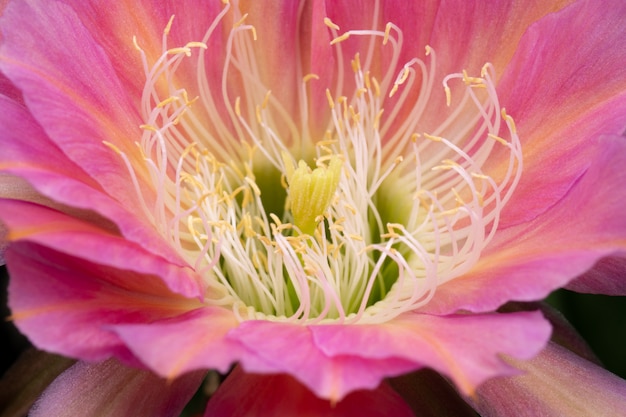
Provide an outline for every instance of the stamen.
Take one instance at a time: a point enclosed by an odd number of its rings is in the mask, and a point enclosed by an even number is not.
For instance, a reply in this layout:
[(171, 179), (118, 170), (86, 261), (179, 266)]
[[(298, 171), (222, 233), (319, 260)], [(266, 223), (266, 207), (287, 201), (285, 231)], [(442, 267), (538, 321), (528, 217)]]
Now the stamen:
[[(513, 119), (500, 107), (494, 83), (494, 69), (487, 63), (477, 76), (464, 71), (439, 78), (444, 90), (436, 89), (437, 65), (435, 50), (426, 45), (423, 56), (400, 62), (403, 39), (401, 30), (391, 22), (382, 29), (351, 30), (338, 35), (339, 26), (326, 17), (322, 22), (330, 29), (340, 75), (347, 62), (340, 43), (353, 36), (371, 40), (351, 61), (353, 83), (342, 78), (325, 90), (330, 119), (324, 135), (312, 141), (308, 126), (308, 90), (327, 87), (307, 82), (321, 78), (298, 69), (299, 123), (262, 82), (254, 51), (256, 29), (226, 0), (224, 8), (202, 38), (171, 47), (166, 44), (175, 19), (172, 15), (163, 32), (162, 54), (151, 64), (134, 36), (133, 43), (144, 64), (146, 82), (141, 99), (141, 138), (132, 156), (113, 143), (103, 143), (122, 158), (147, 219), (207, 282), (207, 304), (229, 306), (240, 320), (260, 319), (309, 323), (378, 323), (429, 303), (439, 285), (461, 276), (473, 266), (497, 229), (500, 215), (520, 179), (522, 167), (521, 147)], [(227, 39), (221, 84), (210, 85), (206, 70), (211, 36), (227, 14), (233, 24)], [(445, 96), (448, 113), (437, 127), (425, 128), (425, 111)], [(509, 151), (508, 167), (497, 175), (484, 170), (495, 149)], [(238, 97), (230, 98), (230, 80), (234, 75), (243, 86)], [(197, 71), (194, 81), (175, 75), (182, 65)], [(390, 59), (373, 66), (378, 52), (384, 48)], [(380, 10), (377, 2), (373, 25), (377, 25)], [(188, 91), (198, 95), (190, 101)], [(182, 79), (191, 85), (177, 85)], [(305, 161), (315, 161), (314, 169)]]

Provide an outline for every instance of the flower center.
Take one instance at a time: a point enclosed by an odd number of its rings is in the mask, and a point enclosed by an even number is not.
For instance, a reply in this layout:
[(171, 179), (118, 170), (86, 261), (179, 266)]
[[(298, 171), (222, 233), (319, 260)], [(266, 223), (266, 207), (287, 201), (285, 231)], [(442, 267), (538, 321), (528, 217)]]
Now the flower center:
[[(442, 77), (443, 91), (435, 96), (436, 58), (433, 49), (426, 47), (425, 60), (415, 57), (403, 65), (398, 64), (402, 43), (401, 31), (390, 22), (383, 30), (358, 30), (339, 34), (337, 26), (327, 18), (324, 22), (335, 38), (328, 46), (336, 51), (340, 80), (344, 75), (342, 43), (352, 37), (367, 37), (372, 40), (362, 62), (360, 53), (351, 60), (351, 83), (341, 81), (325, 89), (330, 117), (324, 136), (313, 140), (307, 123), (308, 89), (319, 88), (317, 74), (304, 75), (298, 90), (300, 116), (286, 110), (264, 85), (253, 58), (256, 32), (228, 3), (201, 41), (192, 41), (181, 47), (169, 48), (166, 42), (173, 20), (165, 27), (162, 54), (151, 66), (144, 51), (134, 42), (143, 58), (147, 79), (142, 100), (144, 119), (140, 158), (133, 158), (109, 143), (124, 159), (147, 217), (208, 283), (206, 303), (231, 307), (240, 320), (263, 319), (305, 322), (381, 322), (428, 303), (439, 285), (460, 276), (475, 263), (497, 229), (500, 213), (513, 192), (521, 174), (522, 165), (520, 144), (512, 118), (500, 107), (493, 80), (493, 69), (487, 64), (477, 78), (461, 72)], [(228, 12), (236, 22), (229, 35), (220, 85), (210, 84), (206, 68), (208, 39)], [(388, 67), (374, 75), (370, 68), (375, 52), (386, 48), (391, 52)], [(428, 109), (444, 96), (443, 116), (432, 127)], [(177, 71), (185, 63), (195, 70), (195, 80), (177, 76)], [(227, 94), (235, 72), (241, 95), (233, 99)], [(488, 164), (495, 153), (504, 165)], [(142, 180), (152, 186), (150, 191), (141, 186)], [(188, 98), (191, 90), (198, 98)]]

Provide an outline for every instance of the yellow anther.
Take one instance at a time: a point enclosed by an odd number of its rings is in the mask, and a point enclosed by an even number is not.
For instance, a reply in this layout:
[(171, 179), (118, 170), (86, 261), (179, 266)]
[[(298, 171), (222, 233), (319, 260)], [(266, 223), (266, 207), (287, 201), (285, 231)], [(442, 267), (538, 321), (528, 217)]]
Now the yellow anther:
[(451, 92), (450, 88), (446, 85), (445, 84), (444, 89), (446, 97), (446, 105), (449, 107), (451, 104)]
[(364, 75), (364, 80), (365, 86), (368, 90), (371, 89), (370, 71), (366, 71)]
[(235, 114), (239, 117), (241, 117), (240, 101), (240, 97), (237, 97), (235, 101)]
[(434, 136), (427, 133), (423, 133), (423, 136), (428, 139), (436, 142), (440, 142), (443, 141), (443, 138), (438, 136)]
[(481, 69), (481, 77), (483, 77), (483, 78), (488, 74), (488, 70), (491, 66), (491, 64), (487, 63), (485, 63)]
[(323, 20), (324, 24), (331, 29), (338, 30), (341, 28), (333, 22), (332, 21), (330, 18), (326, 17)]
[(505, 108), (501, 108), (501, 114), (502, 118), (504, 118), (511, 131), (514, 135), (517, 134), (516, 127), (514, 120), (511, 116), (507, 114)]
[(142, 130), (146, 130), (156, 132), (159, 130), (157, 128), (151, 125), (145, 124), (143, 124), (139, 126)]
[(327, 139), (320, 141), (319, 140), (316, 144), (316, 146), (324, 147), (338, 143), (338, 140), (334, 139), (328, 139), (327, 137)]
[(428, 45), (426, 45), (425, 48), (425, 55), (428, 56), (431, 54), (432, 50), (432, 48)]
[(244, 23), (248, 16), (248, 13), (246, 13), (235, 23), (234, 23), (233, 27), (236, 28), (240, 26)]
[(268, 90), (266, 94), (262, 103), (262, 108), (265, 109), (267, 108), (270, 98), (271, 94), (271, 90)]
[(355, 215), (359, 212), (351, 205), (346, 202), (344, 202), (344, 207), (351, 211), (352, 214)]
[(361, 69), (360, 60), (360, 56), (358, 52), (355, 55), (354, 59), (352, 60), (351, 61), (352, 68), (355, 73), (359, 71)]
[(388, 22), (386, 25), (383, 40), (383, 45), (386, 45), (388, 42), (390, 33), (392, 26), (391, 22)]
[(158, 103), (156, 107), (159, 108), (165, 107), (167, 105), (179, 100), (179, 98), (175, 96), (172, 96)]
[(169, 20), (163, 32), (165, 35), (169, 35), (173, 21), (175, 17), (175, 15), (172, 15)]
[(475, 178), (480, 179), (489, 179), (490, 177), (486, 175), (480, 173), (472, 172), (470, 175)]
[(376, 78), (372, 76), (371, 80), (374, 87), (375, 96), (378, 97), (382, 96), (381, 95), (381, 91), (380, 86)]
[(463, 79), (464, 83), (468, 86), (484, 86), (484, 80), (481, 78), (475, 77), (471, 77), (468, 75), (466, 70), (462, 70)]
[(507, 144), (508, 146), (508, 142), (504, 139), (500, 137), (490, 133), (488, 133), (487, 136), (492, 139), (495, 140), (500, 143), (506, 146)]
[(193, 42), (188, 42), (185, 46), (185, 47), (190, 48), (195, 48), (208, 49), (208, 47), (205, 43), (197, 41), (191, 41)]
[(395, 82), (388, 96), (390, 98), (394, 96), (397, 91), (399, 87), (400, 86), (396, 83)]
[(280, 226), (282, 223), (280, 219), (273, 213), (269, 213), (269, 215), (272, 220), (276, 226)]
[(249, 184), (249, 185), (257, 196), (260, 195), (261, 195), (261, 191), (253, 178), (247, 177), (245, 177), (245, 182)]
[(303, 78), (303, 82), (305, 83), (313, 79), (318, 80), (319, 80), (319, 76), (317, 74), (311, 73), (306, 75)]
[(250, 29), (252, 32), (253, 36), (253, 40), (256, 41), (257, 39), (257, 35), (256, 28), (253, 26), (251, 26)]
[(328, 166), (319, 166), (313, 170), (301, 159), (296, 168), (290, 156), (284, 153), (282, 155), (289, 187), (289, 205), (295, 224), (304, 235), (313, 235), (318, 223), (318, 218), (323, 215), (330, 204), (340, 180), (343, 163), (342, 158), (336, 155), (331, 157)]
[(330, 45), (333, 45), (346, 40), (350, 37), (350, 33), (348, 32), (345, 33), (331, 40)]
[(256, 117), (258, 123), (262, 125), (263, 123), (261, 112), (261, 107), (257, 105), (255, 109)]
[(122, 155), (122, 151), (115, 145), (110, 142), (106, 141), (102, 141), (103, 144), (111, 149), (118, 154)]
[(169, 55), (173, 55), (184, 54), (187, 56), (191, 56), (191, 49), (186, 47), (176, 47), (178, 48), (173, 48), (168, 50), (167, 52)]
[(367, 91), (368, 90), (364, 87), (363, 87), (356, 89), (356, 94), (357, 98), (359, 98), (363, 96)]
[(329, 105), (330, 108), (333, 109), (334, 109), (335, 105), (335, 103), (332, 97), (329, 89), (326, 89), (326, 95)]
[(293, 225), (290, 223), (282, 223), (284, 224), (277, 225), (276, 230), (280, 232), (284, 231), (285, 230), (289, 230), (293, 228)]
[(416, 143), (421, 136), (417, 133), (413, 133), (410, 138), (410, 140), (414, 143)]

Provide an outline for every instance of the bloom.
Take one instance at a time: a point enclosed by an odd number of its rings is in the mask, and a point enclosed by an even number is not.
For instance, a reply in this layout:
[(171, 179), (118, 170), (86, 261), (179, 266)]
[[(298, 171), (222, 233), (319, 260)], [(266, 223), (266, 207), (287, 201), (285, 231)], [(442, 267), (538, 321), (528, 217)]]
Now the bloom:
[[(485, 380), (516, 373), (499, 355), (521, 360), (533, 358), (551, 336), (549, 323), (538, 311), (497, 312), (508, 301), (536, 301), (590, 269), (600, 259), (623, 252), (626, 220), (620, 209), (625, 112), (623, 49), (606, 47), (624, 39), (624, 32), (607, 24), (600, 7), (590, 2), (533, 6), (518, 20), (505, 18), (522, 12), (515, 3), (501, 2), (487, 11), (470, 2), (405, 10), (393, 2), (374, 2), (358, 10), (354, 4), (288, 2), (265, 5), (230, 2), (197, 5), (192, 1), (169, 6), (58, 2), (45, 5), (15, 1), (4, 10), (0, 68), (11, 83), (3, 104), (2, 170), (24, 178), (49, 201), (36, 205), (17, 200), (2, 201), (2, 218), (8, 226), (12, 318), (38, 347), (93, 363), (113, 357), (172, 380), (191, 371), (213, 368), (225, 372), (236, 362), (248, 373), (289, 374), (320, 397), (337, 403), (355, 390), (376, 388), (383, 379), (429, 366), (452, 380), (461, 394), (471, 397)], [(624, 293), (624, 282), (615, 275), (582, 275), (571, 285), (600, 292)], [(592, 16), (579, 24), (594, 36), (565, 31), (577, 42), (561, 42), (545, 35), (562, 31), (576, 15)], [(553, 52), (565, 48), (580, 64), (576, 66)], [(625, 15), (624, 6), (615, 1), (616, 17)]]

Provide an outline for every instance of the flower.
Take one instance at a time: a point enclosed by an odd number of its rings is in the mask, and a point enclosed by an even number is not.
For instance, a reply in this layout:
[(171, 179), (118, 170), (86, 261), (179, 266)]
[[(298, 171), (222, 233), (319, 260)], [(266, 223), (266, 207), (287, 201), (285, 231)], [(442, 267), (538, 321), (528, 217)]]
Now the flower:
[[(160, 409), (173, 413), (188, 400), (206, 368), (226, 372), (237, 362), (248, 373), (267, 375), (274, 387), (290, 386), (319, 406), (351, 409), (361, 389), (375, 390), (373, 410), (408, 407), (381, 380), (429, 367), (450, 379), (460, 394), (484, 409), (482, 398), (497, 411), (502, 401), (479, 386), (497, 376), (515, 385), (516, 366), (528, 369), (556, 350), (549, 343), (551, 325), (540, 311), (498, 311), (509, 301), (536, 301), (563, 285), (588, 291), (625, 294), (624, 279), (600, 269), (582, 276), (604, 257), (623, 266), (626, 218), (621, 210), (626, 109), (622, 18), (626, 7), (616, 0), (611, 18), (592, 1), (527, 6), (504, 1), (488, 6), (473, 2), (425, 3), (372, 2), (358, 7), (351, 2), (199, 3), (190, 0), (170, 5), (85, 2), (10, 2), (1, 19), (0, 69), (8, 81), (3, 89), (0, 170), (26, 179), (37, 192), (35, 205), (20, 197), (2, 201), (1, 215), (8, 228), (6, 260), (11, 276), (10, 317), (38, 348), (83, 360), (54, 383), (36, 410), (47, 413), (45, 405), (78, 394), (67, 387), (99, 375), (112, 393), (129, 378), (136, 378), (112, 413), (123, 411), (149, 386), (156, 394), (147, 414)], [(235, 370), (221, 397), (255, 383), (258, 378)], [(95, 396), (89, 407), (106, 402), (106, 396)], [(171, 387), (144, 369), (175, 382)], [(622, 381), (603, 385), (624, 389)]]

